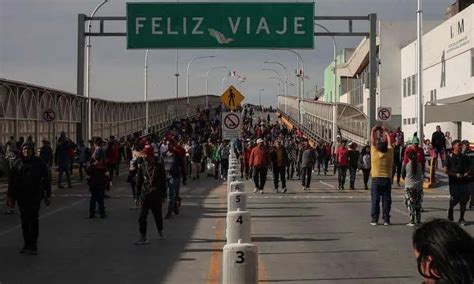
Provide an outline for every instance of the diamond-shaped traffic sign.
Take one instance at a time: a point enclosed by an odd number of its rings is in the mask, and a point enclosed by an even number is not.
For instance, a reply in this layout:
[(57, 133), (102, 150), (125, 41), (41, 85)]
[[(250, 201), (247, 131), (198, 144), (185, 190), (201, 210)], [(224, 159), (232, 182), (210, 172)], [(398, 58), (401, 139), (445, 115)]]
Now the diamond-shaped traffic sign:
[(232, 110), (233, 110), (237, 109), (240, 105), (240, 104), (245, 98), (235, 87), (231, 85), (222, 95), (221, 97), (220, 97), (223, 104), (228, 108)]

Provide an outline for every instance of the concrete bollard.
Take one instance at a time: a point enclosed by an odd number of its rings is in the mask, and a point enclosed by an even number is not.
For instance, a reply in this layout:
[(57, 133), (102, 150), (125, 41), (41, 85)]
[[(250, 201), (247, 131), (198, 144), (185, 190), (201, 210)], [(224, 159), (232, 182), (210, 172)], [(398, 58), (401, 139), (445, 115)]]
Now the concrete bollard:
[(223, 284), (258, 284), (258, 251), (257, 246), (249, 243), (242, 243), (239, 239), (239, 243), (225, 245), (223, 249)]
[(240, 174), (230, 174), (229, 176), (228, 174), (227, 181), (227, 193), (231, 192), (231, 184), (232, 182), (236, 182), (240, 180)]
[(229, 169), (227, 173), (228, 177), (232, 175), (236, 175), (240, 176), (240, 171), (236, 169)]
[(236, 181), (234, 181), (230, 182), (230, 189), (229, 193), (232, 192), (245, 192), (245, 183), (238, 180)]
[(250, 212), (246, 211), (233, 211), (227, 213), (227, 221), (226, 236), (227, 244), (237, 243), (239, 239), (240, 240), (245, 243), (251, 243), (251, 217)]
[(247, 193), (243, 192), (234, 191), (229, 193), (228, 196), (227, 204), (228, 212), (239, 211), (246, 211), (247, 209)]

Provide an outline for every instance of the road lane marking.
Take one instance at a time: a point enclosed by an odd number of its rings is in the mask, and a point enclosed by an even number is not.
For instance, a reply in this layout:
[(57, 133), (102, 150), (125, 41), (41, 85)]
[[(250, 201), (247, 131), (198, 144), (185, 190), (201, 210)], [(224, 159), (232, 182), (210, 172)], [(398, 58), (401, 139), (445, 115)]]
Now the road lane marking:
[(320, 184), (321, 183), (332, 188), (335, 188), (335, 186), (333, 185), (320, 180)]
[[(221, 242), (212, 242), (212, 251), (208, 271), (208, 284), (220, 284), (220, 276), (222, 268), (222, 250), (223, 248)], [(215, 234), (215, 240), (219, 240), (224, 239), (225, 222), (225, 218), (218, 218), (216, 225)], [(225, 185), (220, 185), (217, 189), (219, 204), (219, 208), (225, 208), (226, 204), (226, 189)]]

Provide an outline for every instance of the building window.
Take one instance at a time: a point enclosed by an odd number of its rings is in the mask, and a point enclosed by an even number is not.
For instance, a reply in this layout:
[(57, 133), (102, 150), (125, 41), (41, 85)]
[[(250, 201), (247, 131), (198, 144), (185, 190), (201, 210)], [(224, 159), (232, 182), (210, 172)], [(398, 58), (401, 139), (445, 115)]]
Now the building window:
[(415, 118), (412, 118), (411, 120), (413, 125), (414, 124), (417, 122), (415, 122)]
[(411, 93), (412, 95), (416, 94), (416, 76), (414, 75), (411, 76), (412, 86), (412, 93)]
[(407, 118), (403, 119), (403, 125), (406, 125), (407, 123), (407, 119), (405, 119)]
[(410, 96), (411, 94), (411, 77), (408, 77), (407, 80), (407, 96)]
[(406, 89), (407, 85), (406, 87), (407, 81), (407, 80), (405, 77), (403, 80), (403, 97), (406, 97), (407, 96)]

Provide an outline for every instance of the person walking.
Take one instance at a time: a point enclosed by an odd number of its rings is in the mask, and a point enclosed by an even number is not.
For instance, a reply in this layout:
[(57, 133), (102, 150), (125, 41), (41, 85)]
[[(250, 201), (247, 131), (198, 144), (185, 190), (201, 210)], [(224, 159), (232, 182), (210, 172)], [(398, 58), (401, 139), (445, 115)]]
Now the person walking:
[(21, 147), (22, 156), (20, 161), (11, 169), (7, 195), (9, 202), (13, 200), (17, 202), (20, 210), (21, 220), (21, 225), (23, 233), (24, 245), (20, 253), (38, 254), (37, 242), (39, 233), (39, 212), (42, 200), (46, 206), (50, 205), (51, 189), (47, 166), (43, 161), (34, 155), (34, 149), (32, 144), (25, 143)]
[(465, 227), (466, 223), (464, 218), (467, 204), (470, 198), (469, 179), (469, 175), (470, 161), (468, 157), (461, 152), (461, 140), (454, 140), (452, 144), (453, 150), (446, 163), (445, 172), (448, 176), (450, 196), (448, 214), (448, 220), (453, 221), (454, 219), (454, 207), (458, 204), (460, 204), (460, 211), (459, 224)]
[(276, 193), (280, 192), (279, 191), (279, 180), (281, 180), (282, 186), (282, 192), (285, 193), (287, 192), (286, 183), (286, 167), (288, 163), (288, 154), (285, 148), (280, 140), (276, 140), (274, 148), (270, 153), (270, 160), (271, 160), (274, 183)]
[(296, 167), (297, 155), (297, 146), (294, 140), (295, 139), (290, 139), (287, 149), (288, 157), (289, 160), (287, 168), (287, 179), (291, 180), (293, 179)]
[(441, 130), (441, 129), (440, 125), (436, 126), (436, 130), (432, 135), (431, 144), (433, 148), (433, 160), (438, 158), (438, 156), (440, 157), (442, 164), (441, 162), (443, 169), (445, 166), (445, 157), (446, 143), (446, 139), (444, 134)]
[(370, 146), (366, 145), (361, 151), (359, 159), (359, 169), (361, 169), (363, 173), (364, 190), (368, 190), (368, 183), (370, 175), (371, 169), (371, 161)]
[(229, 163), (229, 159), (230, 149), (229, 141), (228, 139), (224, 139), (220, 147), (219, 146), (219, 151), (221, 170), (221, 177), (224, 181), (227, 179), (227, 175)]
[(470, 148), (470, 144), (468, 140), (463, 140), (462, 143), (462, 153), (469, 158), (469, 171), (468, 175), (470, 192), (470, 203), (469, 208), (470, 210), (474, 209), (474, 152)]
[(338, 177), (338, 189), (340, 190), (344, 190), (344, 188), (346, 177), (347, 172), (349, 164), (348, 151), (347, 146), (347, 142), (346, 140), (342, 140), (339, 146), (335, 151), (335, 164), (337, 169)]
[(311, 174), (317, 158), (315, 150), (312, 148), (307, 139), (302, 142), (302, 148), (299, 153), (298, 162), (301, 166), (301, 177), (303, 189), (303, 191), (308, 190), (309, 190), (311, 183)]
[(214, 175), (215, 179), (218, 179), (219, 177), (220, 162), (221, 158), (220, 154), (220, 150), (221, 144), (220, 146), (218, 142), (214, 148), (211, 159), (215, 166), (215, 171)]
[(169, 202), (167, 212), (165, 219), (169, 219), (173, 217), (173, 214), (178, 216), (179, 212), (179, 205), (177, 199), (179, 192), (179, 188), (181, 180), (186, 174), (185, 160), (183, 158), (176, 149), (174, 141), (170, 141), (168, 146), (168, 150), (164, 158), (164, 167), (166, 175), (166, 186), (168, 190), (168, 194)]
[(101, 154), (96, 156), (96, 158), (94, 162), (90, 164), (86, 171), (87, 175), (87, 179), (91, 195), (89, 207), (89, 218), (91, 219), (95, 218), (96, 204), (98, 204), (99, 213), (102, 219), (106, 217), (104, 201), (105, 196), (105, 192), (110, 180), (110, 173), (109, 169), (106, 164), (104, 155)]
[(325, 166), (326, 154), (326, 150), (323, 143), (321, 142), (319, 142), (316, 148), (317, 158), (317, 167), (318, 175), (322, 174), (321, 173), (321, 168), (322, 166), (323, 170), (324, 175), (327, 175), (327, 169)]
[(48, 176), (47, 177), (49, 181), (48, 183), (49, 189), (47, 189), (47, 191), (51, 191), (52, 173), (52, 168), (54, 160), (53, 151), (50, 145), (50, 141), (43, 140), (42, 142), (42, 146), (39, 151), (39, 158), (46, 164), (48, 172)]
[(350, 178), (350, 189), (353, 190), (355, 189), (356, 174), (358, 169), (358, 165), (360, 154), (360, 153), (357, 149), (357, 144), (353, 141), (350, 145), (348, 153), (348, 167)]
[(392, 171), (392, 183), (396, 173), (397, 179), (397, 186), (401, 188), (400, 181), (401, 173), (404, 155), (405, 148), (404, 147), (400, 140), (396, 139), (395, 138), (394, 153), (394, 157)]
[(192, 178), (193, 180), (201, 178), (200, 177), (201, 168), (201, 164), (203, 157), (203, 151), (201, 145), (195, 140), (193, 140), (192, 143), (191, 152), (190, 150), (191, 155), (192, 169)]
[[(380, 213), (380, 200), (382, 200), (383, 218), (385, 227), (390, 225), (390, 215), (392, 199), (391, 198), (391, 183), (393, 159), (393, 150), (389, 133), (385, 127), (379, 126), (375, 126), (371, 131), (371, 139), (370, 143), (371, 147), (371, 171), (372, 175), (371, 194), (371, 220), (370, 224), (374, 226), (378, 225), (378, 221)], [(377, 137), (377, 132), (381, 132), (384, 139), (378, 140)]]
[(79, 166), (79, 172), (81, 182), (83, 179), (83, 174), (84, 176), (83, 170), (87, 169), (88, 168), (88, 164), (91, 158), (91, 151), (89, 147), (87, 147), (82, 139), (80, 139), (78, 145)]
[(55, 161), (58, 168), (58, 189), (64, 189), (62, 182), (63, 175), (66, 174), (67, 184), (68, 184), (68, 188), (72, 188), (71, 181), (70, 163), (71, 164), (70, 152), (73, 148), (73, 146), (69, 139), (66, 138), (65, 132), (61, 132), (56, 149), (55, 155)]
[(412, 148), (408, 153), (409, 162), (403, 166), (402, 171), (402, 176), (405, 181), (405, 204), (408, 209), (410, 218), (408, 226), (413, 226), (421, 224), (421, 217), (423, 194), (423, 177), (422, 166), (418, 159), (417, 154)]
[[(120, 146), (118, 142), (116, 141), (114, 136), (110, 136), (105, 151), (105, 161), (110, 173), (110, 185), (113, 181), (113, 176), (118, 174), (119, 167), (120, 161)], [(109, 189), (110, 191), (110, 187), (109, 185)]]
[[(127, 178), (127, 182), (129, 182), (131, 187), (134, 204), (135, 208), (138, 208), (139, 204), (139, 200), (137, 194), (137, 180), (138, 168), (139, 160), (143, 158), (141, 153), (142, 149), (139, 143), (135, 143), (132, 147), (131, 151), (132, 149), (131, 159), (129, 162), (129, 173)], [(161, 159), (157, 159), (160, 160), (161, 162)]]
[(253, 175), (255, 187), (254, 193), (258, 193), (263, 194), (265, 184), (268, 170), (269, 160), (270, 160), (268, 147), (265, 144), (263, 138), (257, 138), (257, 146), (253, 148), (250, 157), (249, 164), (253, 171)]
[(135, 243), (135, 245), (141, 245), (148, 244), (147, 235), (147, 218), (149, 212), (151, 209), (158, 232), (159, 239), (164, 239), (163, 230), (162, 205), (166, 200), (166, 174), (164, 166), (154, 155), (154, 151), (153, 146), (146, 144), (142, 152), (142, 156), (145, 158), (139, 160), (137, 176), (140, 184), (139, 190), (137, 194), (140, 199), (141, 207), (139, 218), (139, 227), (140, 237)]

